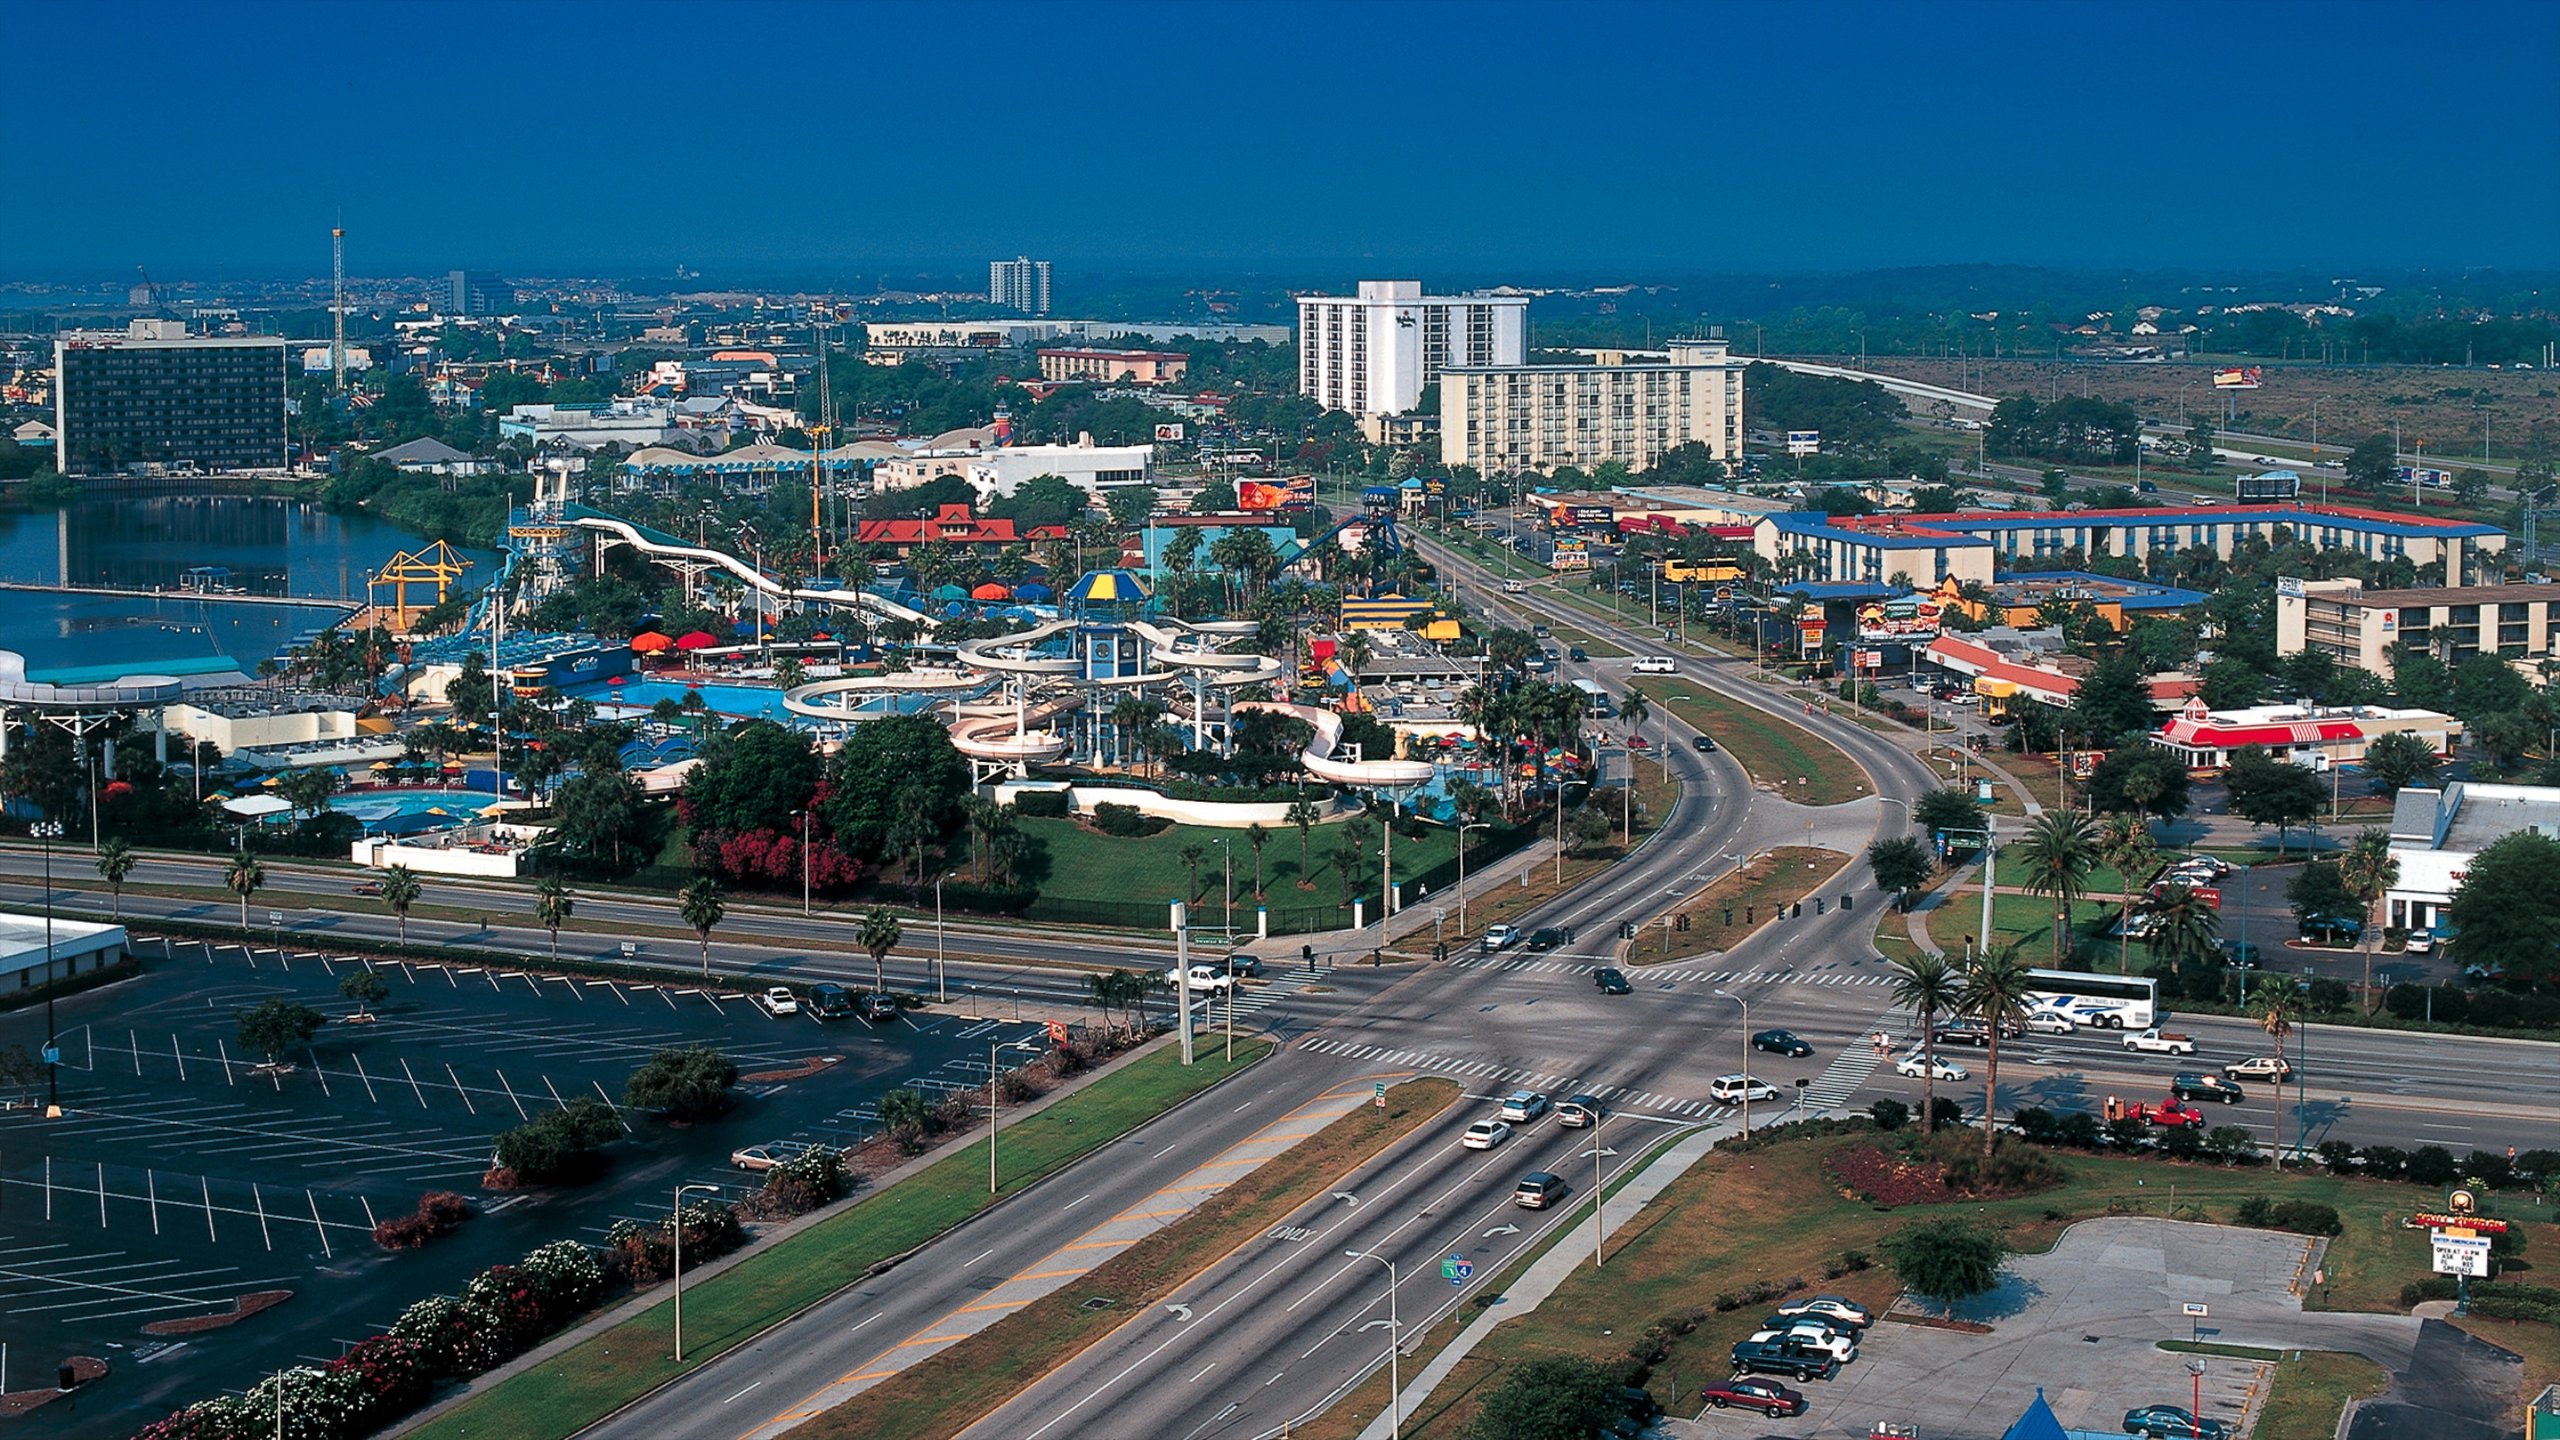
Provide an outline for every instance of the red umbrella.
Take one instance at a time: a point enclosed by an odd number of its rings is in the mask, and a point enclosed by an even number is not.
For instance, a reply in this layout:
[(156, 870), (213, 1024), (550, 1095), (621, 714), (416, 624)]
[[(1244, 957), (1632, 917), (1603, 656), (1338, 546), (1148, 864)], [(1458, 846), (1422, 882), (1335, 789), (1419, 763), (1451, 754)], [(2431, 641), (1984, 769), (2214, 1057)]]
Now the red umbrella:
[(987, 582), (976, 587), (970, 592), (973, 599), (981, 601), (1003, 601), (1011, 598), (1011, 592), (1004, 586)]
[(692, 631), (676, 639), (674, 645), (679, 651), (692, 651), (711, 646), (717, 643), (716, 637), (701, 631)]
[(608, 683), (609, 687), (619, 688), (625, 684), (627, 677), (620, 675), (616, 675), (609, 678)]
[(667, 650), (677, 643), (663, 634), (652, 631), (636, 635), (629, 644), (634, 653), (648, 654)]

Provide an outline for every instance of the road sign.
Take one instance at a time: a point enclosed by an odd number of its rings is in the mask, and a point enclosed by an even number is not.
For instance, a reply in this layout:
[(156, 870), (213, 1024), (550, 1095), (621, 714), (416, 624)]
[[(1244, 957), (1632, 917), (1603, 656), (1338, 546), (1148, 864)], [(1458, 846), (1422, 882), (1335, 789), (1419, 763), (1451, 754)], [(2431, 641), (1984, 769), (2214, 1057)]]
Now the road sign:
[(2198, 1302), (2184, 1302), (2181, 1307), (2183, 1316), (2198, 1318), (2204, 1318), (2209, 1316), (2209, 1308), (2207, 1304)]
[(59, 1066), (61, 1053), (57, 1045), (49, 1043), (42, 1047), (41, 1060), (47, 1066)]
[(1383, 1080), (1375, 1083), (1374, 1096), (1374, 1104), (1379, 1108), (1385, 1108), (1386, 1104), (1387, 1085)]
[(280, 927), (284, 918), (281, 910), (270, 909), (267, 913), (268, 922), (271, 928)]
[(1471, 1277), (1473, 1270), (1472, 1262), (1461, 1255), (1453, 1253), (1444, 1259), (1442, 1266), (1443, 1277), (1451, 1281), (1453, 1287), (1462, 1285)]

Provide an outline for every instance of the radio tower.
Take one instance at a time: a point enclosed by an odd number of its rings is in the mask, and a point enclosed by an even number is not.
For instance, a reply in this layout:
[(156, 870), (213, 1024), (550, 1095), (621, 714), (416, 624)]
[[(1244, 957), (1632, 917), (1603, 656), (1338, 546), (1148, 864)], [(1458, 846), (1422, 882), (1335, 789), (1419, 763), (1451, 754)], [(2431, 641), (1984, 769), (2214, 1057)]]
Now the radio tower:
[(345, 327), (343, 244), (344, 230), (341, 222), (332, 228), (333, 274), (333, 338), (331, 354), (333, 379), (336, 390), (343, 393), (346, 388), (347, 369)]

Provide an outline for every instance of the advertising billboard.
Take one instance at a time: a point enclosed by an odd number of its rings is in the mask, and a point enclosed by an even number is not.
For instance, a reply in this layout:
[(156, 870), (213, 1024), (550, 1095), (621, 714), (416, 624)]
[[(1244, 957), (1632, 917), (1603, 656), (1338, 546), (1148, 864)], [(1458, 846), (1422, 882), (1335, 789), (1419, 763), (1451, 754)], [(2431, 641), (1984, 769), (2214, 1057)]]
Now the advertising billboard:
[(1583, 529), (1613, 529), (1615, 525), (1614, 507), (1606, 505), (1589, 505), (1575, 504), (1568, 509), (1571, 525)]
[(1314, 476), (1306, 475), (1283, 478), (1241, 479), (1235, 481), (1239, 508), (1248, 511), (1266, 511), (1300, 509), (1312, 505), (1314, 500)]
[(2435, 489), (2450, 488), (2452, 481), (2452, 472), (2437, 468), (2405, 465), (2397, 468), (2398, 483), (2422, 486)]
[(1159, 423), (1154, 428), (1154, 437), (1157, 442), (1180, 442), (1185, 439), (1186, 427), (1183, 422)]
[(2263, 379), (2263, 367), (2232, 367), (2215, 370), (2213, 382), (2216, 389), (2259, 389)]
[(1816, 430), (1789, 430), (1787, 434), (1787, 453), (1792, 456), (1812, 455), (1818, 453), (1820, 446), (1820, 432)]

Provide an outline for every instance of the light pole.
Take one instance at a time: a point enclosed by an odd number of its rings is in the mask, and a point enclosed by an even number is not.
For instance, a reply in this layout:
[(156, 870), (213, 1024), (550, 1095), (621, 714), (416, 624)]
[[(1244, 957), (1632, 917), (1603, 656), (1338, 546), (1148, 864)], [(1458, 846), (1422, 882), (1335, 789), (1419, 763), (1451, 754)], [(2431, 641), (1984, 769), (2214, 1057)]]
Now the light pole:
[(1222, 836), (1215, 839), (1222, 849), (1224, 903), (1222, 923), (1232, 943), (1233, 930), (1232, 889), (1233, 868), (1232, 861), (1232, 837)]
[(61, 1115), (58, 1093), (59, 1050), (54, 1011), (55, 978), (54, 973), (53, 907), (50, 879), (50, 851), (52, 842), (64, 835), (64, 826), (57, 820), (45, 820), (34, 823), (30, 831), (42, 843), (45, 934), (46, 1041), (44, 1051), (48, 1080), (47, 1119), (58, 1119)]
[(1467, 931), (1468, 924), (1466, 916), (1467, 896), (1465, 877), (1466, 835), (1468, 831), (1481, 828), (1491, 828), (1491, 822), (1464, 822), (1459, 828), (1458, 845), (1458, 899), (1460, 927), (1462, 940)]
[(1397, 1276), (1394, 1261), (1371, 1251), (1345, 1251), (1350, 1258), (1376, 1260), (1386, 1267), (1389, 1279), (1388, 1287), (1390, 1338), (1388, 1357), (1390, 1364), (1390, 1414), (1391, 1440), (1400, 1440), (1400, 1338), (1396, 1296)]
[(1747, 999), (1722, 989), (1717, 989), (1713, 993), (1724, 998), (1735, 1000), (1742, 1008), (1743, 1022), (1742, 1121), (1743, 1135), (1747, 1138), (1750, 1133), (1750, 1038), (1749, 1003)]
[(689, 1191), (717, 1192), (719, 1187), (707, 1184), (679, 1184), (675, 1188), (671, 1214), (671, 1227), (674, 1245), (673, 1278), (674, 1310), (674, 1361), (681, 1365), (683, 1358), (682, 1327), (682, 1196)]
[(988, 1085), (989, 1131), (989, 1194), (994, 1195), (998, 1189), (997, 1144), (998, 1140), (1000, 1100), (997, 1084), (997, 1058), (999, 1050), (1014, 1049), (1036, 1052), (1038, 1048), (1025, 1042), (990, 1042)]
[(803, 904), (804, 918), (812, 915), (811, 896), (810, 826), (811, 812), (804, 808), (796, 814), (801, 821), (802, 837)]
[(947, 979), (945, 971), (945, 932), (942, 887), (957, 872), (949, 872), (938, 877), (935, 882), (936, 918), (936, 940), (937, 944), (936, 965), (937, 1004), (947, 1004)]

